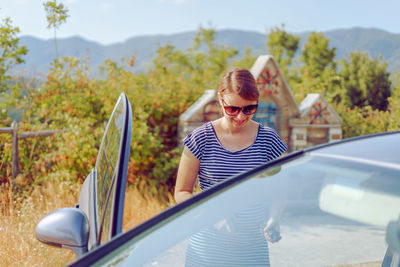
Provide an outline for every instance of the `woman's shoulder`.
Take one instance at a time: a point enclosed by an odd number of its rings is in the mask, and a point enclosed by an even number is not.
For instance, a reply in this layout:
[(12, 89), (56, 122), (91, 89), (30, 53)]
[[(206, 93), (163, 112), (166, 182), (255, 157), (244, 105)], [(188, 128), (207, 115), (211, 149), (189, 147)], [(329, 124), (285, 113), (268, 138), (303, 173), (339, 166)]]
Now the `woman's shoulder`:
[(261, 124), (257, 122), (255, 123), (257, 123), (259, 128), (259, 132), (264, 133), (276, 133), (273, 129), (265, 125)]
[(259, 135), (261, 142), (264, 142), (271, 145), (278, 147), (279, 155), (284, 152), (287, 148), (287, 146), (276, 131), (273, 129), (267, 126), (260, 124), (259, 129)]
[(262, 137), (268, 137), (279, 138), (280, 140), (280, 137), (277, 132), (273, 129), (265, 125), (261, 124), (259, 124), (259, 130), (258, 135), (260, 135)]
[(212, 126), (211, 122), (207, 122), (203, 124), (194, 129), (190, 132), (189, 132), (187, 136), (202, 137), (206, 136), (208, 131), (210, 131), (211, 128), (212, 130)]
[(200, 126), (199, 126), (192, 131), (194, 132), (204, 132), (211, 128), (212, 128), (212, 123), (213, 122), (209, 121), (204, 123)]

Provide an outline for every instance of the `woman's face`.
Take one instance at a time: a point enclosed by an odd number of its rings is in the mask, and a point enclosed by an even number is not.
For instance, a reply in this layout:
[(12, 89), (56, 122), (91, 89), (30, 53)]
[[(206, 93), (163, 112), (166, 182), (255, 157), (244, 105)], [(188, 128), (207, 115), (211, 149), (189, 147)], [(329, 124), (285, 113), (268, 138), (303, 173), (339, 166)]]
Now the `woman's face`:
[[(219, 95), (219, 101), (223, 111), (225, 118), (231, 127), (235, 129), (239, 129), (244, 128), (254, 115), (255, 114), (246, 115), (245, 113), (249, 113), (255, 112), (256, 108), (254, 105), (258, 105), (256, 100), (247, 100), (235, 93), (228, 93), (230, 94)], [(238, 114), (236, 115), (229, 114), (230, 109), (227, 107), (237, 107), (242, 108)], [(243, 109), (245, 106), (245, 112)]]

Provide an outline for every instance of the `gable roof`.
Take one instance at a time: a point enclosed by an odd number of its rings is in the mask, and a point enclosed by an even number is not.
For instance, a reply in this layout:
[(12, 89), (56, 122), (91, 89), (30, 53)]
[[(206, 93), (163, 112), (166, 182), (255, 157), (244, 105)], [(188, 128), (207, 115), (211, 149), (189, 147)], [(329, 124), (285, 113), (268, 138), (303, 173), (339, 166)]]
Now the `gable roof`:
[(282, 82), (282, 86), (280, 87), (281, 93), (283, 93), (287, 102), (288, 106), (291, 106), (292, 108), (295, 112), (296, 113), (291, 115), (295, 117), (300, 115), (300, 111), (298, 107), (297, 101), (295, 100), (294, 96), (287, 83), (277, 64), (274, 59), (271, 55), (260, 55), (256, 60), (252, 67), (250, 71), (253, 75), (256, 81), (257, 81), (260, 76), (265, 69), (267, 69), (268, 65), (272, 65), (273, 66)]
[(306, 96), (306, 97), (301, 103), (299, 108), (302, 115), (310, 109), (313, 104), (317, 101), (320, 96), (320, 94), (316, 93), (311, 93)]
[[(312, 93), (307, 95), (300, 105), (301, 119), (309, 120), (309, 124), (342, 124), (342, 119), (327, 101), (318, 93)], [(319, 116), (319, 120), (323, 118), (324, 121), (315, 121)]]

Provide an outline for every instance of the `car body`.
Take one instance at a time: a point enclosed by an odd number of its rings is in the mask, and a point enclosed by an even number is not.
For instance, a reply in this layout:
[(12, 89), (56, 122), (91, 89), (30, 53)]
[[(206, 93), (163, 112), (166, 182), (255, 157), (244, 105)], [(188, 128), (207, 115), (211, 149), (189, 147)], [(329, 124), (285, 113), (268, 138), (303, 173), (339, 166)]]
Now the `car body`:
[[(119, 233), (82, 254), (71, 266), (258, 266), (266, 264), (258, 259), (268, 260), (271, 266), (400, 266), (400, 131), (347, 139), (294, 152), (220, 183), (165, 211), (125, 233)], [(270, 230), (275, 230), (271, 235), (277, 235), (275, 242), (265, 241), (267, 247), (260, 249), (256, 240), (266, 239)], [(274, 227), (269, 227), (271, 220)]]

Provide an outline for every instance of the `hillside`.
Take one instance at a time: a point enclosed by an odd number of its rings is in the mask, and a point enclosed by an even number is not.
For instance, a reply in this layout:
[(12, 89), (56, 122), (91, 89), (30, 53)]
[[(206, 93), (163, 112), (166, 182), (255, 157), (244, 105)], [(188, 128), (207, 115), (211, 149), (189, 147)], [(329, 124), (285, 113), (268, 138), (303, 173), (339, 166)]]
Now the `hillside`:
[[(158, 47), (163, 46), (169, 42), (178, 49), (186, 49), (192, 46), (196, 31), (167, 35), (153, 35), (132, 37), (124, 42), (107, 45), (103, 45), (99, 43), (87, 40), (79, 36), (61, 39), (58, 40), (59, 54), (63, 56), (88, 57), (92, 70), (97, 70), (99, 65), (106, 59), (111, 59), (117, 61), (135, 55), (136, 59), (134, 71), (140, 72), (145, 70), (149, 65)], [(379, 29), (355, 28), (349, 29), (340, 29), (324, 32), (324, 35), (331, 39), (330, 45), (336, 48), (337, 55), (335, 59), (340, 59), (349, 55), (349, 53), (359, 49), (363, 52), (367, 52), (373, 57), (381, 55), (383, 60), (387, 62), (389, 71), (400, 70), (400, 34), (394, 34)], [(54, 39), (45, 40), (39, 39), (32, 36), (21, 36), (19, 42), (28, 48), (29, 52), (25, 59), (26, 63), (22, 66), (19, 66), (24, 72), (32, 74), (38, 72), (43, 74), (47, 72), (51, 61), (55, 58)], [(236, 47), (239, 51), (239, 57), (242, 55), (246, 47), (250, 47), (255, 55), (264, 54), (268, 53), (265, 45), (267, 38), (267, 34), (257, 32), (234, 30), (221, 30), (216, 32), (216, 44), (224, 44), (231, 47)], [(305, 43), (310, 32), (294, 33), (301, 37), (300, 48)]]

